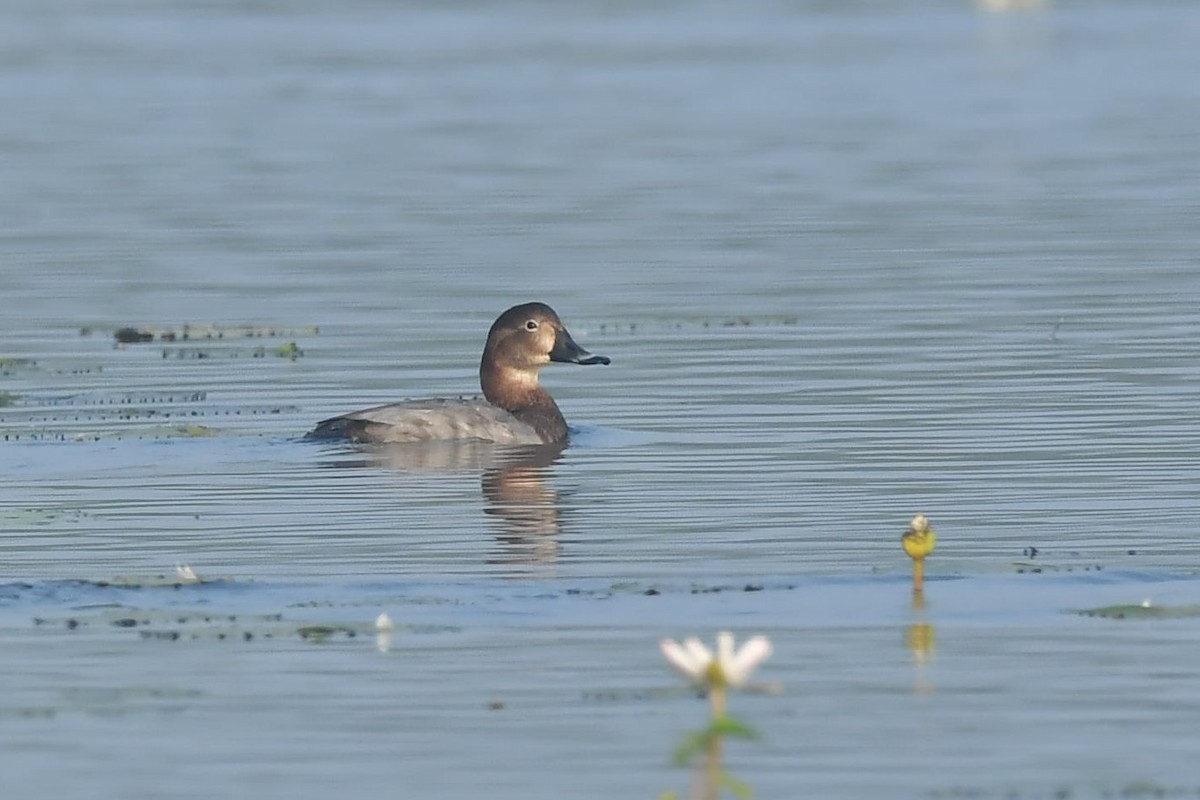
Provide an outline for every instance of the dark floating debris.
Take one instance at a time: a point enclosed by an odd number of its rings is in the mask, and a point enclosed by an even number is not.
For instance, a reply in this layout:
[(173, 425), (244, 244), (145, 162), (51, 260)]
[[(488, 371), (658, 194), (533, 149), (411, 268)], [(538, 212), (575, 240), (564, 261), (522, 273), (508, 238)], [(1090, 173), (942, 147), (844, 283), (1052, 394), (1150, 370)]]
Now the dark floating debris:
[(352, 638), (355, 634), (354, 630), (348, 626), (334, 625), (306, 625), (298, 628), (297, 633), (303, 639), (311, 641), (324, 641), (329, 639), (340, 633), (345, 634), (348, 638)]
[(123, 344), (152, 342), (154, 339), (154, 334), (149, 331), (143, 331), (129, 327), (124, 327), (119, 329), (115, 332), (114, 337), (118, 343)]

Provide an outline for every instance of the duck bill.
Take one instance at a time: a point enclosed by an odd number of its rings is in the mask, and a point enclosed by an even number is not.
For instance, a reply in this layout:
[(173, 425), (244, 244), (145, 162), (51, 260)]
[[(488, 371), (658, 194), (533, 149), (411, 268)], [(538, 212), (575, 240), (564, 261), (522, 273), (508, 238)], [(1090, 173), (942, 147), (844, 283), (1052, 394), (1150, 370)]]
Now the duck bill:
[(556, 334), (555, 344), (549, 355), (550, 360), (554, 362), (579, 364), (584, 365), (602, 364), (606, 365), (610, 363), (610, 359), (604, 356), (594, 355), (580, 347), (565, 329), (559, 329)]

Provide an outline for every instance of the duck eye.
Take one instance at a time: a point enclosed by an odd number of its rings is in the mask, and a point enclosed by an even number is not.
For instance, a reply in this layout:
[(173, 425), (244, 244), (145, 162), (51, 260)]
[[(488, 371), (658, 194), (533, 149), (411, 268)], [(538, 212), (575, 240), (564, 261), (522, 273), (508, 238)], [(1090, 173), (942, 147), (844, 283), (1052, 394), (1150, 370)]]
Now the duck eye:
[(533, 331), (537, 330), (539, 326), (537, 321), (530, 319), (525, 324), (525, 329), (529, 331)]

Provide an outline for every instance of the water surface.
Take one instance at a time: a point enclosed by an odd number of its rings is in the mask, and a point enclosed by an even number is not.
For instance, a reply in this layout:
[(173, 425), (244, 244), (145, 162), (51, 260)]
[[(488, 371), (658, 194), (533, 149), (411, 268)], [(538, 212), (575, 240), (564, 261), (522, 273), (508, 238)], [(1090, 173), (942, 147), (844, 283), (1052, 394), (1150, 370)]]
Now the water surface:
[[(760, 675), (785, 691), (733, 699), (763, 740), (729, 748), (729, 769), (764, 797), (1099, 797), (1123, 791), (1196, 794), (1189, 738), (1199, 706), (1194, 618), (1121, 619), (1072, 613), (1120, 603), (1182, 609), (1197, 603), (1197, 254), (1199, 12), (1178, 4), (1055, 4), (1033, 12), (990, 14), (963, 3), (882, 4), (406, 5), (363, 3), (11, 5), (0, 40), (0, 170), (0, 359), (1, 676), (0, 757), (10, 794), (61, 797), (296, 797), (399, 792), (408, 796), (651, 797), (688, 783), (668, 755), (706, 707), (674, 684), (656, 649), (661, 636), (769, 633), (777, 650)], [(317, 419), (406, 396), (473, 393), (482, 338), (501, 309), (536, 298), (555, 306), (583, 346), (614, 359), (610, 367), (548, 369), (543, 377), (577, 431), (567, 450), (530, 456), (474, 447), (399, 453), (300, 441)], [(929, 514), (940, 534), (924, 605), (914, 607), (898, 536), (915, 512)], [(114, 346), (123, 326), (183, 332), (190, 338)], [(385, 647), (370, 626), (382, 610), (399, 626)], [(180, 562), (212, 582), (175, 586)]]

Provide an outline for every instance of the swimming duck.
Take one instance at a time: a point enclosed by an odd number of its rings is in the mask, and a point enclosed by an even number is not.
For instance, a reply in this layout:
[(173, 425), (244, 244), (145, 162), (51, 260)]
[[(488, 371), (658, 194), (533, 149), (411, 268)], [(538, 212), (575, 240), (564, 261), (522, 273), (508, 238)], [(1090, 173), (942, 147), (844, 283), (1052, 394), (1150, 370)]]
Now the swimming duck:
[(319, 422), (306, 438), (317, 439), (340, 439), (368, 443), (389, 443), (473, 439), (505, 444), (548, 444), (566, 441), (569, 427), (553, 398), (539, 383), (539, 371), (550, 362), (572, 363), (584, 365), (609, 364), (611, 359), (586, 352), (573, 339), (558, 315), (546, 304), (535, 302), (514, 306), (500, 315), (489, 331), (480, 366), (480, 379), (484, 398), (440, 398), (404, 401), (359, 411)]

